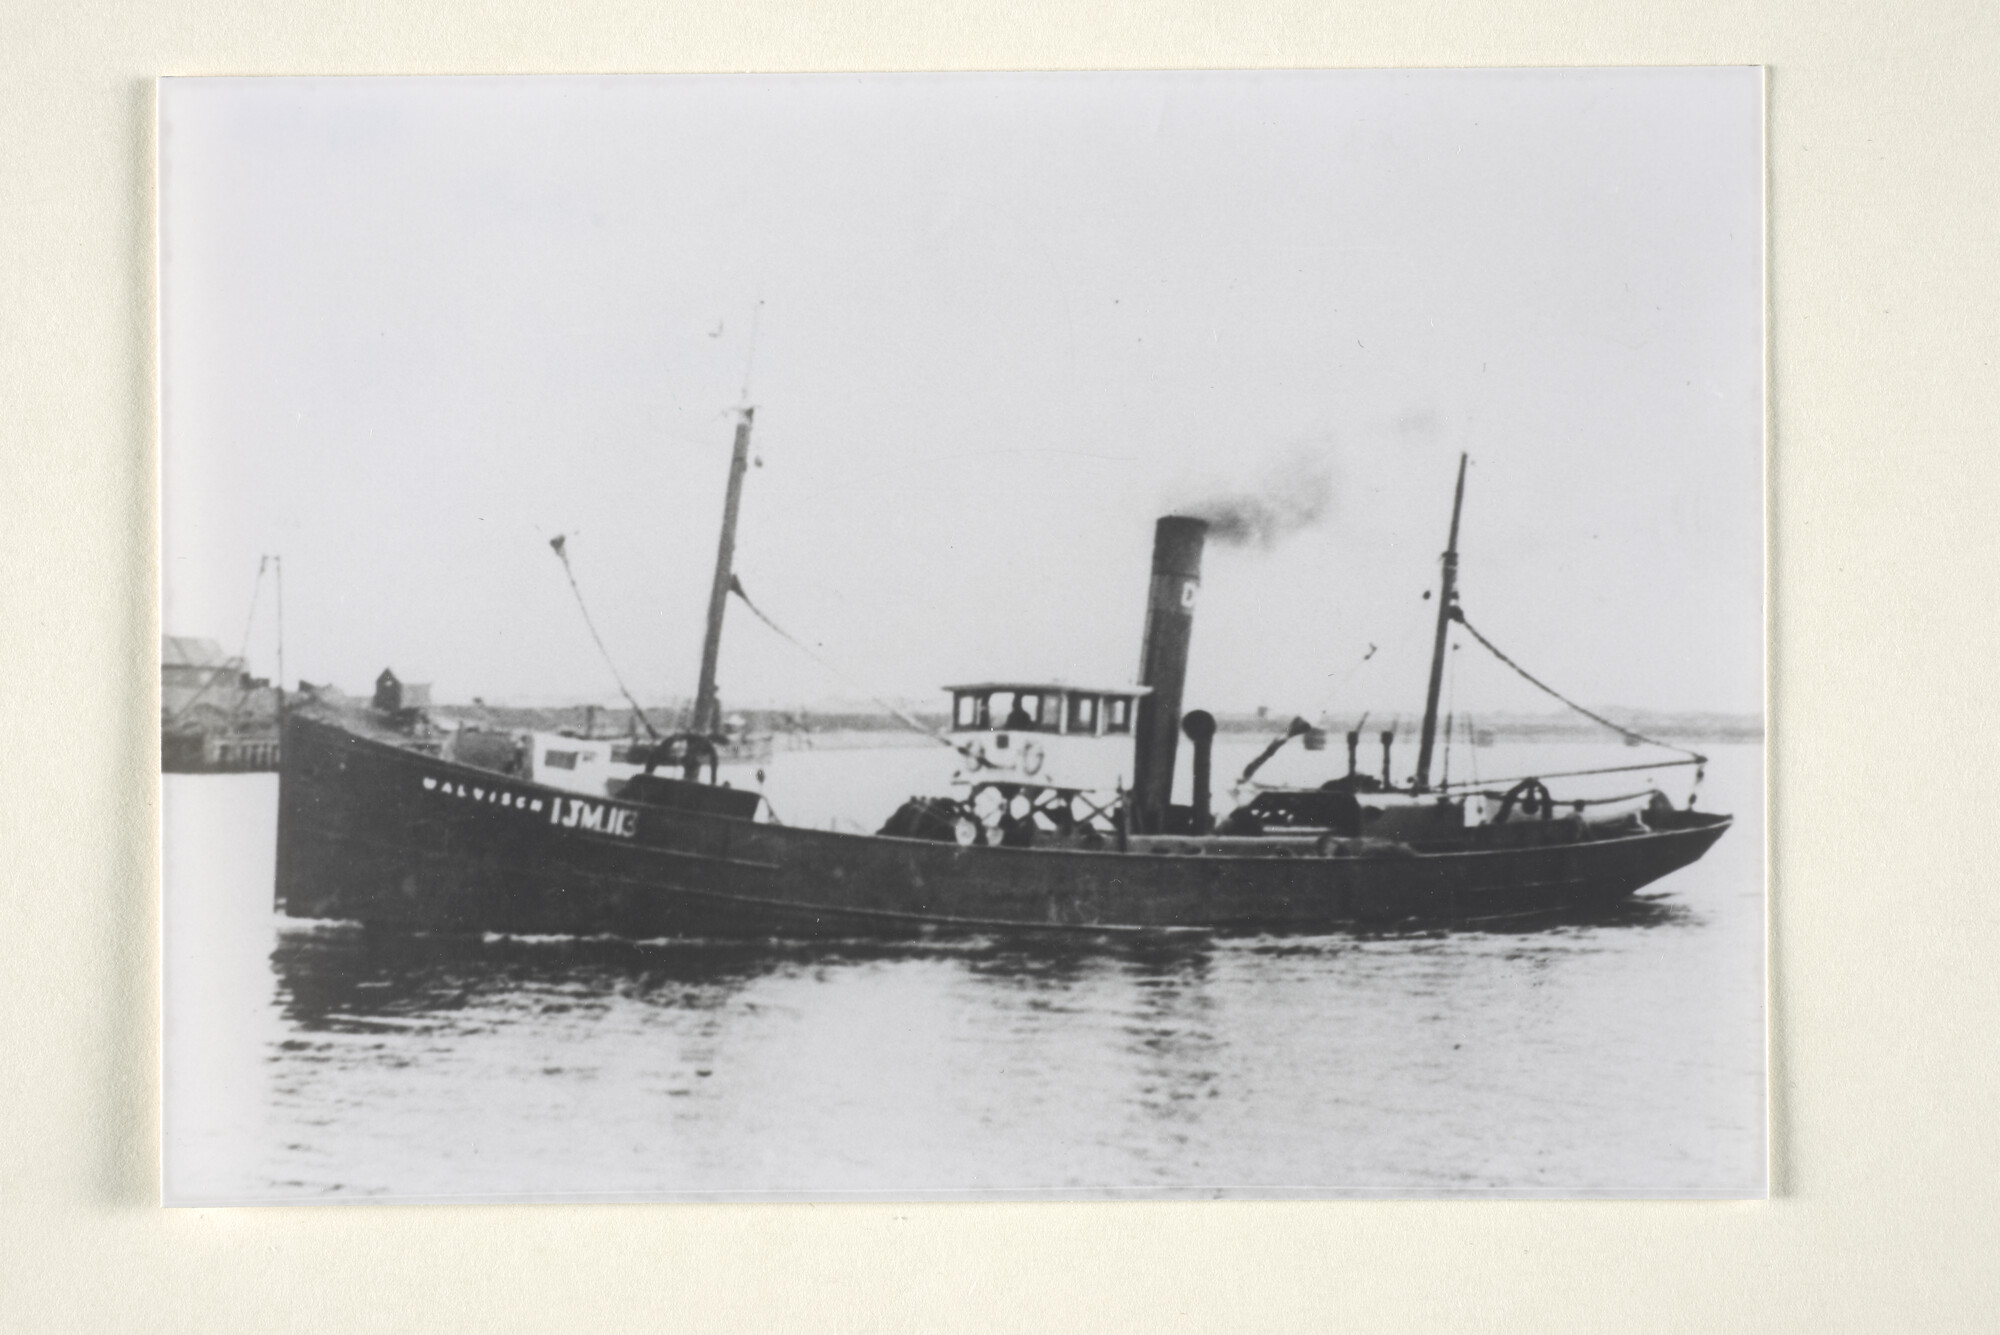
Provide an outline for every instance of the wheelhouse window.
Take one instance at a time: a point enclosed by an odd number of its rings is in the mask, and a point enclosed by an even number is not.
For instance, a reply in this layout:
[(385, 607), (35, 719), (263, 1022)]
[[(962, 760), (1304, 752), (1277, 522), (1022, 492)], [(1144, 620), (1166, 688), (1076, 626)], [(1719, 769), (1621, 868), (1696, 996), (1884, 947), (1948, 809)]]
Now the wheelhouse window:
[(1132, 728), (1132, 700), (1128, 697), (1115, 696), (1106, 698), (1104, 710), (1104, 732), (1108, 734), (1118, 734), (1129, 733)]
[(953, 691), (951, 726), (953, 731), (987, 731), (1095, 734), (1104, 713), (1101, 697), (1055, 689), (1024, 687)]
[(957, 693), (954, 698), (954, 709), (953, 726), (955, 730), (982, 730), (987, 726), (984, 720), (984, 697), (971, 693)]
[(1027, 688), (1000, 688), (984, 691), (954, 691), (951, 728), (957, 731), (1031, 731), (1060, 732), (1062, 727), (1063, 693)]
[(990, 730), (1005, 730), (1010, 727), (1009, 721), (1015, 714), (1016, 699), (1014, 691), (997, 690), (989, 693), (984, 697), (983, 726)]
[(991, 695), (990, 714), (995, 728), (1008, 731), (1031, 731), (1042, 730), (1044, 726), (1044, 712), (1050, 701), (1039, 692), (1023, 691), (996, 691)]

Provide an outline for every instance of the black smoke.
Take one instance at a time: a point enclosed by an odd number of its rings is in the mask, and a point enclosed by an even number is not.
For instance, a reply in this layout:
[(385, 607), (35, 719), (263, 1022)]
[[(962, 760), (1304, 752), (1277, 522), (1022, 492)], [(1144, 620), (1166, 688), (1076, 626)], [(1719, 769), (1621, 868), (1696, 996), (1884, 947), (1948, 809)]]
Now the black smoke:
[(1300, 455), (1285, 460), (1252, 486), (1210, 488), (1185, 498), (1175, 512), (1208, 521), (1210, 540), (1228, 546), (1269, 549), (1288, 536), (1314, 525), (1332, 511), (1335, 495), (1331, 464), (1325, 457)]

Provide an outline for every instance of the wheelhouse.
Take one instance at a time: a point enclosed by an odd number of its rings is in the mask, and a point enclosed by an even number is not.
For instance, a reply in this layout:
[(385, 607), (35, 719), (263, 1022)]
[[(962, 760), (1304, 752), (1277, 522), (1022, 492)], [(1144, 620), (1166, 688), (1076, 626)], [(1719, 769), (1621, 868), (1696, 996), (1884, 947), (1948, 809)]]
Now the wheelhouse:
[(1046, 681), (1042, 682), (988, 682), (949, 686), (953, 701), (950, 730), (955, 734), (1036, 733), (1076, 737), (1131, 736), (1138, 701), (1150, 688), (1134, 686), (1107, 688)]

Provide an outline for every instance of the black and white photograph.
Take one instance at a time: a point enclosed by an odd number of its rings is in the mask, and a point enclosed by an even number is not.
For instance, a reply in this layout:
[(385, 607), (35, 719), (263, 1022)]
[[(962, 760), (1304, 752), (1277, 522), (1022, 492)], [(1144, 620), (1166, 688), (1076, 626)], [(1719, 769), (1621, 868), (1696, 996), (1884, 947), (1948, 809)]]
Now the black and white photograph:
[(163, 78), (158, 96), (164, 1201), (169, 1205), (706, 1200), (1445, 1198), (1762, 1198), (1767, 1193), (1764, 78), (1754, 67), (1029, 74)]

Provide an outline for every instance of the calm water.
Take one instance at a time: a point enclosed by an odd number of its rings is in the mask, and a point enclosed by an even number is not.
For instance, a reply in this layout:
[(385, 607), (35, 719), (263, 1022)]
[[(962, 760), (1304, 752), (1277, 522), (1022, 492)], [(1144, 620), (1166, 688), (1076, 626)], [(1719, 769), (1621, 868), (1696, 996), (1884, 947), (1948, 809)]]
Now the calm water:
[[(903, 947), (497, 938), (416, 938), (366, 945), (351, 925), (281, 920), (270, 911), (276, 776), (166, 776), (166, 1192), (171, 1203), (709, 1196), (1544, 1194), (1760, 1195), (1765, 1187), (1761, 749), (1717, 746), (1701, 805), (1737, 813), (1738, 825), (1704, 861), (1657, 884), (1615, 919), (1528, 932), (1290, 938), (1147, 946), (1023, 947), (992, 939)], [(767, 770), (772, 803), (794, 823), (876, 825), (904, 795), (936, 789), (949, 761), (926, 749), (780, 755)], [(1481, 751), (1486, 774), (1628, 759), (1621, 747)]]

